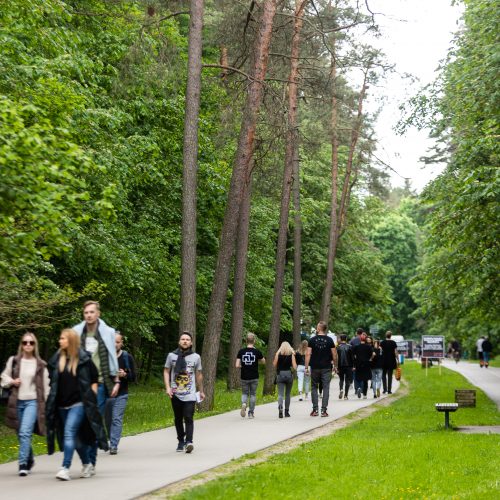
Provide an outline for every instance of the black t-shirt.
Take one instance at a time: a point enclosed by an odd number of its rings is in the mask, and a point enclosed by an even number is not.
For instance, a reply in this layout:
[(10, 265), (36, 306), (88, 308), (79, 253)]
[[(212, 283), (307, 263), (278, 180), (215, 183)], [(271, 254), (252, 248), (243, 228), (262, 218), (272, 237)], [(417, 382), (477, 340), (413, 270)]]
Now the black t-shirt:
[(373, 351), (373, 347), (370, 345), (365, 343), (361, 343), (353, 347), (354, 363), (356, 369), (366, 369), (370, 367), (370, 361)]
[[(79, 387), (78, 376), (78, 370), (75, 376), (70, 370), (69, 372), (67, 364), (66, 367), (63, 371), (59, 373), (56, 401), (58, 407), (65, 408), (82, 401)], [(91, 384), (98, 384), (98, 372), (94, 363), (90, 361), (90, 368)]]
[(397, 364), (395, 355), (395, 351), (397, 348), (396, 342), (390, 339), (384, 339), (380, 344), (382, 350), (383, 368), (396, 368)]
[(326, 369), (332, 367), (332, 353), (331, 349), (335, 347), (334, 340), (326, 335), (317, 335), (308, 340), (308, 344), (312, 351), (309, 365), (313, 369)]
[(277, 370), (278, 372), (283, 371), (290, 371), (292, 366), (292, 355), (283, 355), (279, 354), (278, 357), (277, 366)]
[(128, 394), (128, 386), (129, 382), (134, 382), (136, 377), (135, 370), (135, 362), (132, 356), (126, 351), (122, 351), (121, 355), (117, 358), (119, 368), (124, 370), (127, 374), (127, 377), (120, 377), (120, 389), (118, 395)]
[(296, 364), (299, 365), (305, 365), (305, 355), (301, 354), (298, 352), (296, 352), (295, 355)]
[(258, 365), (259, 360), (263, 359), (263, 355), (258, 349), (251, 347), (247, 347), (240, 350), (237, 355), (237, 358), (241, 360), (241, 380), (254, 380), (259, 378)]

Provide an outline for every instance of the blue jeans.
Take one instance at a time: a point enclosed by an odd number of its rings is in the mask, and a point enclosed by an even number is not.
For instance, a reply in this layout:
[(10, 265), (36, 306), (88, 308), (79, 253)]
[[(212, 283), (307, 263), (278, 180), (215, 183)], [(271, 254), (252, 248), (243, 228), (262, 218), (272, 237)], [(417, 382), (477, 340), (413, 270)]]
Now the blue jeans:
[[(97, 403), (100, 414), (104, 417), (105, 416), (106, 402), (109, 397), (105, 384), (99, 382), (97, 393)], [(98, 445), (96, 440), (95, 444), (91, 445), (88, 450), (89, 457), (91, 465), (96, 465)]]
[(378, 388), (379, 390), (382, 386), (382, 379), (383, 369), (381, 368), (374, 368), (370, 371), (372, 371), (372, 379), (373, 391), (375, 395)]
[(78, 437), (78, 432), (82, 424), (85, 417), (85, 410), (83, 404), (66, 409), (59, 407), (59, 415), (64, 427), (64, 453), (62, 467), (70, 468), (75, 449), (76, 449), (83, 464), (89, 464), (88, 446), (82, 443)]
[(123, 394), (113, 398), (108, 399), (106, 412), (109, 412), (109, 428), (110, 448), (117, 448), (121, 437), (122, 432), (124, 415), (128, 399), (128, 394)]
[(31, 444), (31, 440), (36, 421), (37, 421), (37, 399), (32, 400), (17, 400), (17, 417), (19, 425), (18, 433), (19, 447), (19, 464), (27, 465), (33, 462), (33, 453)]

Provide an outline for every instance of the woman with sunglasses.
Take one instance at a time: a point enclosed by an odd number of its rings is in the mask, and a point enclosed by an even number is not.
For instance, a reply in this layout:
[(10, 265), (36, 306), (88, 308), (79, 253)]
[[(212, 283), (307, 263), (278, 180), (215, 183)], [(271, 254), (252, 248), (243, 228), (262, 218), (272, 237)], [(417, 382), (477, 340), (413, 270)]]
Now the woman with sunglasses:
[(33, 432), (40, 435), (45, 435), (45, 402), (49, 393), (49, 377), (45, 362), (40, 358), (37, 339), (33, 333), (27, 332), (21, 337), (17, 355), (9, 357), (4, 370), (1, 375), (1, 387), (12, 389), (8, 399), (6, 415), (6, 425), (16, 430), (19, 442), (19, 476), (27, 476), (34, 465), (34, 459), (31, 440)]

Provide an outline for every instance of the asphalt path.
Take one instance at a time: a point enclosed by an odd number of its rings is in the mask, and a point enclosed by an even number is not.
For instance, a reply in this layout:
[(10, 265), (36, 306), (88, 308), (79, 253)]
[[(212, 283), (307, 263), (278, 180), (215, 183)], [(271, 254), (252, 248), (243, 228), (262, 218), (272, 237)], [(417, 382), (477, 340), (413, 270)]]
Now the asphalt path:
[[(120, 443), (118, 454), (114, 456), (101, 452), (98, 456), (96, 476), (85, 479), (79, 479), (81, 464), (75, 452), (71, 469), (72, 481), (61, 481), (54, 478), (62, 462), (62, 453), (36, 457), (35, 467), (28, 477), (17, 476), (17, 462), (0, 465), (0, 497), (12, 500), (42, 499), (59, 500), (96, 500), (112, 498), (116, 500), (135, 498), (170, 484), (228, 462), (249, 453), (253, 453), (326, 424), (379, 401), (370, 395), (364, 400), (351, 395), (349, 400), (338, 400), (338, 377), (331, 381), (329, 417), (310, 417), (311, 401), (300, 401), (294, 396), (290, 410), (291, 418), (278, 419), (277, 403), (256, 406), (255, 419), (241, 418), (239, 410), (195, 421), (194, 450), (192, 454), (176, 453), (176, 435), (174, 427), (123, 438)], [(393, 392), (397, 391), (399, 384), (394, 381)], [(171, 403), (165, 399), (166, 405)]]
[(481, 389), (496, 404), (498, 409), (500, 410), (500, 368), (491, 367), (487, 368), (482, 368), (479, 366), (479, 362), (474, 363), (461, 361), (455, 364), (455, 361), (448, 359), (443, 359), (443, 366), (459, 373), (469, 380), (474, 385)]

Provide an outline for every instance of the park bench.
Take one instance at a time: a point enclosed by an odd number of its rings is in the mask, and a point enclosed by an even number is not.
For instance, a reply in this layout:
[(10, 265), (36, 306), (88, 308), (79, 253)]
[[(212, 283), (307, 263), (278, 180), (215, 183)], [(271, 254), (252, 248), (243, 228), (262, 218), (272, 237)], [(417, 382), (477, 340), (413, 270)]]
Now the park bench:
[(437, 403), (436, 402), (435, 407), (438, 412), (444, 412), (445, 414), (445, 429), (449, 429), (449, 413), (457, 411), (458, 407), (459, 407), (458, 403)]

